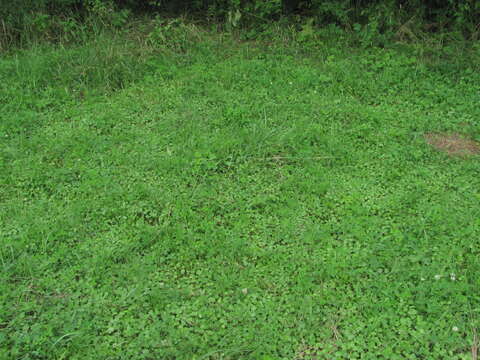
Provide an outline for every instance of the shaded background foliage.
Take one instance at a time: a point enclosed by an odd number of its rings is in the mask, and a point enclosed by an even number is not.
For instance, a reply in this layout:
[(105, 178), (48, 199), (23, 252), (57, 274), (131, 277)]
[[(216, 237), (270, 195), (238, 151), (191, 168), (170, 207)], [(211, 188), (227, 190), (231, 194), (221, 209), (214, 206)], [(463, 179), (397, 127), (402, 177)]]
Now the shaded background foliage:
[(333, 24), (349, 30), (369, 25), (372, 31), (380, 33), (393, 33), (406, 24), (413, 25), (424, 31), (457, 31), (468, 38), (477, 39), (479, 31), (480, 1), (472, 0), (10, 0), (0, 3), (0, 33), (3, 43), (16, 43), (27, 34), (47, 32), (47, 28), (51, 30), (53, 22), (60, 31), (75, 31), (76, 22), (82, 22), (89, 17), (103, 17), (107, 14), (120, 13), (118, 17), (113, 17), (114, 23), (121, 26), (122, 20), (132, 13), (142, 14), (187, 15), (205, 21), (225, 22), (232, 19), (232, 13), (238, 14), (234, 17), (237, 26), (251, 26), (260, 25), (286, 17), (297, 19), (308, 18), (317, 25)]

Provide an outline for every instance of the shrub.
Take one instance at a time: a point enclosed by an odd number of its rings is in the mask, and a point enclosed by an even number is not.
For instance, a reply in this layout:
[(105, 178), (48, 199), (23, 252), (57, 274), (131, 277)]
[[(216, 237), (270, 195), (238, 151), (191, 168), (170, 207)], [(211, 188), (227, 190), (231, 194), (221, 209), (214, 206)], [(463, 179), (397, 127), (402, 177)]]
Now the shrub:
[(298, 16), (313, 19), (316, 25), (334, 24), (349, 30), (354, 30), (361, 33), (364, 42), (372, 43), (382, 34), (393, 34), (401, 29), (405, 30), (406, 23), (410, 27), (414, 26), (417, 30), (428, 31), (454, 30), (466, 36), (476, 38), (480, 32), (480, 2), (473, 0), (11, 0), (0, 5), (0, 46), (5, 47), (20, 40), (27, 43), (40, 34), (44, 34), (46, 38), (57, 37), (59, 33), (71, 33), (74, 22), (65, 19), (74, 19), (81, 22), (87, 19), (96, 19), (98, 24), (117, 27), (124, 25), (131, 11), (139, 13), (167, 13), (173, 15), (187, 14), (208, 21), (218, 21), (237, 26), (253, 25), (263, 27), (269, 22), (277, 20), (283, 16)]

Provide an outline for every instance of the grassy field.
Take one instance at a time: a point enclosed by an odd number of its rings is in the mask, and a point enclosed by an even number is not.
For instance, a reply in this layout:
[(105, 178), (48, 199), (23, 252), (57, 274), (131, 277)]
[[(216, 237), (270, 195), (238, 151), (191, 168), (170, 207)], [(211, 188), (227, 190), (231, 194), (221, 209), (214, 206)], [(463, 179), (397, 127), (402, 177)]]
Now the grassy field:
[(148, 53), (133, 39), (101, 37), (82, 46), (37, 46), (0, 59), (0, 359), (310, 359), (476, 359), (480, 321), (480, 157), (450, 156), (426, 143), (425, 135), (457, 133), (468, 139), (480, 141), (480, 91), (479, 48), (427, 53), (424, 47), (397, 45), (379, 49), (362, 49), (334, 39), (310, 46), (277, 42), (240, 42), (223, 35), (179, 36), (173, 45), (164, 44), (162, 34), (147, 37)]

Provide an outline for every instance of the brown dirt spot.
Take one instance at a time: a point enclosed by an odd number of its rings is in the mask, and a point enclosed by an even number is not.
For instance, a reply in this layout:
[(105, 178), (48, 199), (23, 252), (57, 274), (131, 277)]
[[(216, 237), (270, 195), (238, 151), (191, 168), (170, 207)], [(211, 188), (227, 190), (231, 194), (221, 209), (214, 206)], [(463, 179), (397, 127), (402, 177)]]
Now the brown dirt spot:
[(446, 153), (451, 156), (457, 156), (464, 157), (474, 155), (480, 153), (480, 145), (474, 141), (461, 136), (461, 135), (456, 133), (450, 134), (440, 134), (430, 133), (425, 135), (425, 139), (428, 144), (432, 146), (438, 150)]

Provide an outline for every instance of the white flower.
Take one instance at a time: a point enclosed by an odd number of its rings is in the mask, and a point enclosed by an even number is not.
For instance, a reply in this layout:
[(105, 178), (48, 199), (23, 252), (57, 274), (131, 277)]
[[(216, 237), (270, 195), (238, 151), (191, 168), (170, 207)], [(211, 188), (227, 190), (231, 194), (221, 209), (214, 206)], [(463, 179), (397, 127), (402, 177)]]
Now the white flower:
[(288, 83), (291, 85), (294, 83), (290, 82)]
[(435, 281), (436, 280), (440, 280), (442, 276), (438, 274), (434, 276)]
[(452, 327), (452, 331), (457, 332), (459, 331), (459, 328), (457, 326), (453, 326), (455, 327)]
[(456, 277), (455, 273), (451, 273), (450, 275), (450, 279), (453, 281), (456, 281)]
[(425, 278), (423, 277), (421, 277), (421, 281), (425, 281)]

